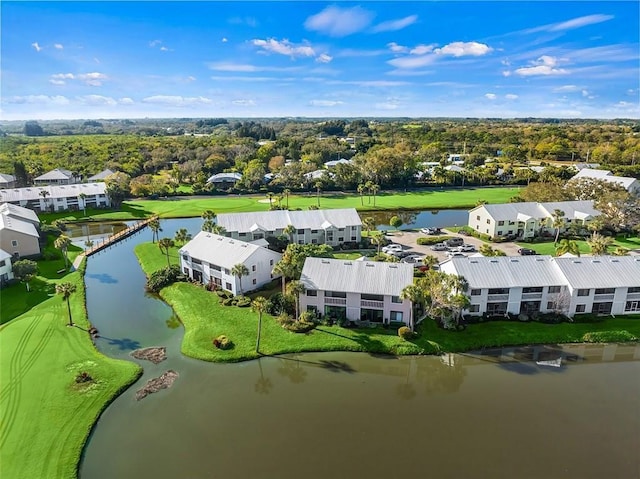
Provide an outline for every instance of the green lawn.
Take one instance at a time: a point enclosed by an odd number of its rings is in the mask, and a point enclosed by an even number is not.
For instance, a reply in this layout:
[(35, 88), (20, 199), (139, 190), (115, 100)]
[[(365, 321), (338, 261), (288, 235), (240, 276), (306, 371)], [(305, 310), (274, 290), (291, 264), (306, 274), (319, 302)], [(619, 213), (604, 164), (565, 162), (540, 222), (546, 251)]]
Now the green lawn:
[[(321, 196), (320, 207), (324, 209), (353, 208), (363, 211), (407, 209), (411, 210), (432, 209), (473, 208), (480, 199), (491, 203), (504, 203), (520, 192), (520, 188), (467, 188), (463, 189), (432, 189), (401, 193), (380, 193), (376, 198), (375, 206), (366, 196), (362, 198), (356, 194), (329, 194)], [(217, 213), (234, 212), (265, 211), (269, 209), (269, 203), (259, 201), (265, 199), (265, 195), (237, 196), (230, 195), (210, 198), (195, 197), (186, 199), (172, 198), (153, 200), (135, 200), (124, 202), (120, 211), (102, 210), (88, 210), (85, 217), (82, 211), (63, 213), (42, 214), (40, 218), (48, 223), (58, 218), (68, 221), (85, 220), (125, 220), (138, 219), (155, 213), (164, 218), (187, 217), (196, 217), (201, 215), (204, 210), (211, 209)], [(318, 205), (315, 194), (307, 195), (289, 195), (289, 209), (307, 209), (312, 205)]]
[[(640, 316), (629, 317), (588, 324), (568, 323), (549, 325), (537, 323), (503, 322), (492, 322), (469, 325), (466, 330), (459, 332), (446, 331), (437, 327), (433, 321), (427, 319), (418, 328), (419, 336), (411, 341), (404, 341), (397, 336), (395, 329), (348, 329), (335, 326), (321, 326), (306, 334), (292, 333), (282, 328), (273, 317), (264, 314), (260, 353), (270, 355), (310, 351), (358, 351), (399, 355), (408, 354), (433, 354), (441, 352), (461, 352), (482, 348), (534, 344), (582, 342), (584, 334), (591, 332), (627, 331), (632, 336), (640, 339)], [(255, 350), (258, 316), (248, 308), (221, 305), (216, 294), (205, 290), (202, 286), (186, 283), (177, 283), (161, 291), (161, 297), (171, 306), (184, 325), (185, 333), (181, 350), (187, 356), (209, 361), (239, 361), (257, 357)], [(146, 275), (165, 265), (157, 247), (149, 243), (136, 246), (136, 253)], [(233, 341), (235, 347), (226, 351), (216, 349), (212, 344), (212, 340), (219, 335), (225, 335)]]
[[(522, 247), (532, 249), (539, 253), (539, 254), (555, 256), (556, 252), (553, 240), (542, 243), (516, 243)], [(636, 237), (626, 238), (623, 236), (618, 236), (611, 247), (609, 249), (609, 253), (619, 247), (631, 250), (632, 249), (640, 249), (640, 238)], [(581, 254), (591, 254), (591, 249), (585, 240), (576, 240), (575, 242), (578, 246)]]
[[(136, 364), (107, 358), (95, 349), (86, 331), (88, 324), (84, 302), (84, 289), (81, 272), (75, 272), (63, 278), (76, 284), (78, 291), (71, 296), (72, 315), (78, 327), (67, 327), (67, 307), (60, 297), (53, 297), (34, 307), (24, 314), (0, 327), (0, 476), (4, 478), (76, 478), (81, 451), (91, 429), (104, 407), (139, 376), (140, 368)], [(75, 383), (76, 373), (86, 370), (96, 381), (79, 385)]]

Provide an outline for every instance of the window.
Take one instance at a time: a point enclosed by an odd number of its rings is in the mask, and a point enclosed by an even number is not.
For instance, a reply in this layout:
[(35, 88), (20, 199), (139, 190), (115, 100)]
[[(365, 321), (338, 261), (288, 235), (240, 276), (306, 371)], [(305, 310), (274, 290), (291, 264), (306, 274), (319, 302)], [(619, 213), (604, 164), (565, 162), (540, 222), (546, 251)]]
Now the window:
[(503, 294), (509, 294), (509, 289), (507, 288), (490, 288), (488, 291), (489, 296), (490, 295)]
[(551, 301), (550, 300), (547, 304), (547, 310), (551, 310), (555, 309), (555, 303)]
[(239, 235), (239, 237), (246, 237), (247, 235), (247, 233), (245, 232), (240, 232)]
[(312, 239), (311, 243), (314, 244), (318, 244), (318, 240), (314, 238), (315, 239)]
[(254, 278), (252, 281), (252, 284), (255, 285), (257, 284), (257, 279)]
[(192, 258), (192, 264), (202, 265), (202, 261), (198, 259)]
[(255, 272), (256, 270), (256, 265), (252, 265), (252, 272)]
[(478, 304), (471, 304), (469, 308), (469, 312), (475, 313), (480, 311), (480, 305)]
[(270, 265), (273, 266), (274, 265), (274, 261), (272, 258), (270, 261)]
[(189, 256), (185, 254), (184, 255), (183, 253), (182, 258), (184, 261), (188, 261), (189, 260)]
[(585, 312), (586, 308), (586, 305), (584, 304), (580, 304), (576, 306), (576, 313), (580, 313)]
[(628, 295), (630, 293), (640, 293), (640, 287), (629, 287), (627, 291)]
[(505, 222), (503, 221), (498, 221), (498, 226), (503, 226)]
[(635, 312), (640, 311), (640, 301), (627, 301), (625, 305), (625, 312)]
[(338, 237), (338, 242), (342, 242), (344, 241), (344, 237)]
[(595, 290), (595, 294), (597, 295), (604, 294), (614, 294), (615, 292), (615, 288), (596, 288)]
[(313, 234), (317, 234), (318, 232), (318, 230), (316, 229), (312, 229), (311, 232)]
[(184, 274), (188, 276), (189, 276), (189, 269), (186, 267), (184, 267), (183, 270)]
[(221, 271), (221, 267), (216, 265), (211, 264), (210, 267), (211, 270), (214, 270), (219, 272)]
[(298, 235), (304, 235), (304, 229), (298, 229), (297, 232)]
[(560, 293), (561, 291), (561, 286), (550, 286), (548, 290), (548, 293), (553, 294)]
[(304, 240), (300, 240), (299, 239), (298, 244), (303, 245), (304, 244)]
[(523, 293), (542, 293), (543, 289), (542, 287), (527, 287), (523, 288)]
[(306, 295), (310, 297), (316, 297), (317, 295), (317, 290), (307, 289), (306, 291)]
[(590, 292), (590, 289), (578, 289), (577, 296), (581, 297), (588, 296), (589, 296)]
[(313, 305), (307, 305), (307, 311), (310, 312), (317, 314), (318, 311), (317, 306)]
[(355, 236), (351, 236), (351, 241), (357, 241), (357, 237)]
[(224, 271), (224, 272), (226, 275), (230, 275), (230, 270), (225, 268)]
[(225, 288), (230, 291), (232, 290), (232, 286), (231, 283), (227, 282), (225, 284)]
[(17, 247), (18, 245), (18, 241), (16, 240), (12, 240), (11, 243), (12, 247)]
[(5, 260), (1, 260), (0, 263), (0, 267), (4, 267), (6, 265), (6, 261)]
[(401, 300), (399, 296), (392, 296), (392, 300), (391, 298), (392, 303), (401, 303), (403, 302), (402, 299)]
[(473, 296), (477, 296), (481, 295), (481, 289), (472, 289), (470, 293), (472, 297)]
[(384, 300), (383, 295), (365, 294), (361, 294), (361, 300), (379, 301), (383, 301)]
[(328, 291), (326, 292), (325, 293), (325, 297), (342, 298), (346, 298), (346, 292)]
[(395, 322), (403, 322), (403, 312), (397, 311), (390, 311), (390, 318), (389, 316), (390, 321)]
[(500, 229), (497, 233), (498, 236), (502, 236), (503, 235), (503, 231), (501, 230)]
[(487, 224), (491, 224), (491, 220), (489, 219), (487, 219), (486, 222)]
[(513, 234), (513, 230), (509, 230), (508, 233), (509, 235)]
[(476, 217), (477, 221), (480, 221), (480, 217), (478, 214)]

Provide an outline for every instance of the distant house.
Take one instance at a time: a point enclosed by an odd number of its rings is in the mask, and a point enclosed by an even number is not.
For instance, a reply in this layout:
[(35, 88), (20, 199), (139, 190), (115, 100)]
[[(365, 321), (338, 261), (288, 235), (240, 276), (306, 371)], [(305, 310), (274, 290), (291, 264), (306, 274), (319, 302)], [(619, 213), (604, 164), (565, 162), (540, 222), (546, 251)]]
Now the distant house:
[(12, 175), (0, 173), (0, 188), (14, 188), (16, 185), (16, 177)]
[(365, 261), (351, 261), (310, 257), (305, 260), (300, 280), (306, 290), (300, 297), (301, 310), (311, 311), (322, 316), (336, 320), (367, 321), (384, 324), (399, 322), (410, 324), (412, 303), (408, 300), (403, 300), (399, 297), (403, 288), (413, 283), (413, 266), (409, 264)]
[(583, 178), (591, 178), (604, 181), (621, 186), (629, 192), (636, 195), (640, 195), (640, 180), (630, 177), (622, 177), (613, 175), (611, 171), (587, 168), (583, 168), (568, 181), (571, 181)]
[(237, 183), (242, 180), (242, 175), (239, 173), (218, 173), (208, 178), (207, 183), (213, 184), (216, 188), (223, 189), (227, 189), (233, 187)]
[(39, 212), (77, 210), (87, 207), (101, 208), (109, 207), (111, 203), (106, 191), (106, 186), (104, 182), (67, 185), (5, 189), (0, 190), (0, 202), (5, 202), (28, 208)]
[(34, 185), (38, 186), (55, 185), (68, 185), (75, 184), (80, 182), (80, 178), (75, 176), (71, 171), (61, 168), (57, 168), (34, 179)]
[(453, 258), (440, 264), (440, 270), (446, 273), (464, 277), (469, 286), (467, 292), (470, 302), (467, 313), (473, 315), (535, 314), (540, 313), (556, 312), (571, 316), (581, 313), (590, 313), (611, 315), (636, 314), (640, 311), (640, 256), (555, 257), (547, 256), (523, 256), (519, 257), (491, 257)]
[(114, 173), (111, 169), (106, 169), (88, 178), (87, 181), (90, 182), (104, 181), (105, 179), (106, 178)]
[(259, 212), (237, 213), (226, 213), (217, 215), (217, 223), (225, 228), (227, 236), (245, 241), (251, 241), (272, 236), (276, 237), (284, 234), (284, 229), (291, 224), (296, 230), (291, 236), (292, 241), (299, 244), (325, 244), (336, 246), (346, 242), (360, 242), (362, 222), (355, 208), (343, 209), (308, 210), (298, 211), (279, 210)]
[(15, 258), (35, 256), (40, 254), (39, 233), (38, 229), (39, 221), (34, 212), (28, 209), (4, 203), (0, 207), (0, 249), (8, 253)]
[(323, 178), (326, 176), (330, 177), (334, 174), (330, 172), (327, 172), (327, 170), (314, 170), (303, 175), (305, 179), (305, 180), (309, 181), (318, 180)]
[(347, 165), (352, 164), (352, 160), (349, 160), (342, 158), (338, 160), (332, 160), (325, 163), (324, 164), (325, 168), (335, 168), (337, 165), (342, 164)]
[[(194, 280), (204, 284), (213, 283), (220, 288), (231, 292), (235, 295), (254, 290), (268, 283), (276, 277), (272, 273), (274, 265), (282, 258), (281, 254), (260, 246), (239, 240), (202, 231), (179, 250), (182, 272)], [(231, 272), (236, 264), (244, 264), (247, 268), (249, 274), (240, 279)]]
[(4, 286), (7, 282), (14, 278), (12, 267), (12, 260), (11, 262), (12, 255), (5, 251), (0, 248), (0, 287)]
[(519, 238), (530, 238), (540, 234), (547, 233), (551, 234), (556, 230), (553, 226), (553, 214), (556, 209), (563, 211), (566, 224), (562, 231), (567, 228), (573, 223), (585, 226), (596, 217), (600, 215), (599, 211), (594, 208), (592, 200), (587, 201), (572, 201), (541, 203), (531, 202), (481, 205), (470, 210), (468, 226), (480, 233), (485, 234), (493, 238), (510, 235), (515, 235)]

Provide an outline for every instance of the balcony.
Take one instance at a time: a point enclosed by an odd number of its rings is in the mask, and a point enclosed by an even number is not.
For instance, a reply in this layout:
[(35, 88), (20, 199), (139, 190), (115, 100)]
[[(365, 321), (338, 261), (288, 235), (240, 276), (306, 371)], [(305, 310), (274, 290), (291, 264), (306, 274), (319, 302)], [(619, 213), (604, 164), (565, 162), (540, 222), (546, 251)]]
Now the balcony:
[(615, 294), (596, 294), (598, 295), (594, 295), (594, 302), (596, 302), (613, 301), (614, 299)]
[(508, 301), (509, 299), (509, 294), (493, 294), (487, 296), (487, 302), (499, 302)]
[(384, 302), (382, 301), (366, 300), (361, 300), (361, 307), (364, 308), (370, 308), (383, 309), (384, 307)]
[(640, 293), (628, 293), (626, 297), (627, 302), (628, 301), (633, 300), (640, 300)]
[(209, 272), (211, 277), (218, 278), (222, 278), (222, 272), (214, 269), (210, 269)]
[(341, 298), (325, 297), (325, 304), (332, 305), (342, 305), (342, 306), (346, 305), (346, 298)]
[(522, 296), (522, 300), (530, 300), (541, 299), (542, 297), (542, 293), (534, 292), (536, 293), (523, 293)]

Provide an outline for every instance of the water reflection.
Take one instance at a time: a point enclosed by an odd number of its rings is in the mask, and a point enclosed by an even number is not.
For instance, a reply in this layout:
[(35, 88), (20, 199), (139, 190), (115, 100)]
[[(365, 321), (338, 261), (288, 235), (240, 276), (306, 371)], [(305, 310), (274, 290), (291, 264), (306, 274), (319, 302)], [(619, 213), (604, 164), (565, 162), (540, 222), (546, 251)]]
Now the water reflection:
[(128, 338), (119, 339), (109, 338), (100, 335), (98, 339), (103, 339), (107, 341), (109, 345), (116, 346), (121, 351), (132, 351), (141, 348), (141, 344), (139, 341)]
[(176, 329), (180, 327), (182, 323), (180, 321), (177, 315), (174, 313), (170, 318), (165, 321), (166, 326), (170, 329)]
[(256, 360), (260, 372), (260, 376), (254, 386), (255, 393), (268, 395), (273, 387), (273, 385), (270, 379), (265, 377), (262, 365), (263, 358)]
[(86, 274), (85, 277), (89, 278), (94, 279), (103, 284), (115, 284), (119, 281), (112, 276), (106, 273), (94, 273), (92, 274)]

